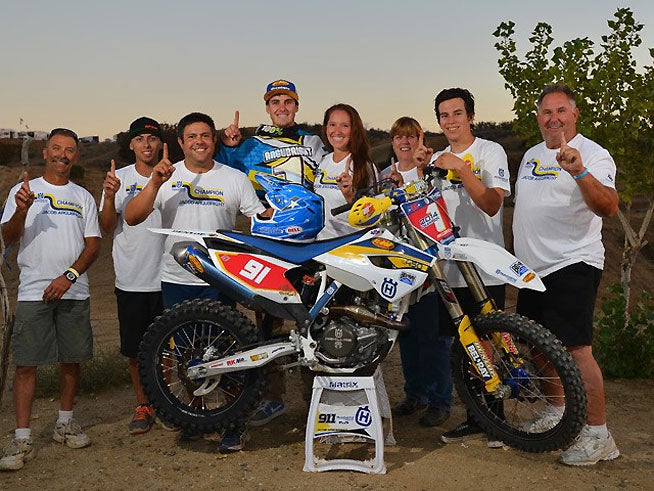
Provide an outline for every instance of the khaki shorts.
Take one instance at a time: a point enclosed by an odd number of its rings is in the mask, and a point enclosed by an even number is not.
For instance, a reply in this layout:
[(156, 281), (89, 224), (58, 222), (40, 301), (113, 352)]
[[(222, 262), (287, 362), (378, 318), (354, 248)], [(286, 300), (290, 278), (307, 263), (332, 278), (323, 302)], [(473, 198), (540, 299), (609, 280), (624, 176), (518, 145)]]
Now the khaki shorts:
[(81, 300), (61, 300), (55, 303), (45, 303), (41, 301), (21, 301), (17, 303), (14, 328), (12, 337), (13, 351), (13, 363), (18, 366), (32, 366), (62, 363), (79, 363), (93, 357), (93, 339), (90, 321), (90, 299)]

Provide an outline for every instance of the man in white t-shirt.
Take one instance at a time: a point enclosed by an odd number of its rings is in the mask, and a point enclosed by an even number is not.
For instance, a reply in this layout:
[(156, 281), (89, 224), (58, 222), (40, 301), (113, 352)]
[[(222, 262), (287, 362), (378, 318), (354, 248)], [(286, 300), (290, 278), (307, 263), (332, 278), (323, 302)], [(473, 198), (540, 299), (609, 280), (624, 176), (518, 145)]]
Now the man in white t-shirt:
[[(545, 88), (537, 102), (537, 119), (544, 141), (528, 150), (522, 160), (516, 182), (516, 198), (513, 227), (515, 254), (540, 275), (547, 289), (543, 292), (520, 290), (518, 298), (517, 311), (543, 325), (557, 336), (567, 348), (579, 366), (588, 393), (587, 422), (575, 444), (562, 454), (561, 461), (569, 465), (592, 465), (602, 460), (612, 460), (619, 456), (619, 450), (606, 426), (605, 397), (602, 373), (592, 353), (594, 306), (604, 264), (604, 248), (601, 241), (602, 218), (612, 216), (617, 212), (619, 199), (615, 187), (616, 166), (608, 151), (577, 132), (576, 123), (579, 113), (574, 95), (567, 86), (556, 85)], [(555, 403), (563, 395), (551, 390), (551, 405), (543, 416), (530, 424), (540, 431), (553, 427), (561, 417), (565, 407)]]
[[(432, 161), (436, 167), (448, 170), (446, 179), (434, 181), (440, 188), (451, 218), (460, 229), (461, 236), (478, 238), (504, 246), (502, 212), (504, 198), (510, 194), (509, 172), (506, 154), (500, 144), (473, 136), (471, 127), (475, 114), (473, 94), (462, 88), (451, 88), (440, 91), (435, 100), (435, 109), (437, 120), (449, 144), (443, 151), (435, 153)], [(466, 313), (472, 318), (478, 314), (478, 307), (472, 297), (460, 272), (454, 263), (448, 261), (443, 267), (449, 283)], [(481, 436), (483, 432), (468, 413), (467, 419), (456, 428), (441, 435), (441, 440), (446, 443), (454, 443)], [(500, 308), (504, 308), (505, 286), (500, 280), (480, 272), (481, 277), (496, 305)], [(453, 335), (454, 327), (445, 307), (441, 304), (440, 315), (441, 332), (445, 333), (449, 325)], [(488, 445), (493, 448), (502, 446), (499, 442), (489, 441)], [(502, 411), (501, 402), (496, 402), (493, 407), (498, 412)]]
[[(265, 210), (245, 173), (213, 160), (217, 138), (216, 126), (210, 116), (200, 113), (192, 113), (183, 117), (177, 125), (178, 141), (184, 153), (184, 159), (173, 165), (168, 158), (167, 147), (164, 143), (163, 159), (152, 169), (151, 179), (139, 194), (130, 201), (125, 210), (125, 220), (130, 225), (135, 225), (144, 221), (155, 208), (161, 212), (162, 227), (166, 228), (200, 230), (233, 229), (238, 212), (250, 217)], [(206, 283), (181, 267), (169, 252), (178, 238), (169, 235), (165, 241), (161, 280), (164, 307), (168, 308), (187, 299), (204, 298), (219, 300), (231, 304), (235, 303), (217, 288)], [(227, 431), (219, 448), (222, 453), (241, 450), (245, 444), (245, 428), (240, 428), (235, 431)]]
[(73, 418), (73, 409), (80, 373), (80, 363), (92, 357), (93, 341), (90, 320), (89, 286), (86, 271), (99, 254), (100, 236), (95, 201), (89, 192), (69, 180), (71, 169), (79, 157), (78, 136), (69, 129), (57, 128), (50, 133), (43, 152), (45, 171), (43, 177), (30, 180), (25, 171), (23, 181), (12, 188), (1, 219), (3, 239), (7, 245), (19, 243), (18, 262), (20, 273), (14, 332), (12, 338), (15, 369), (13, 386), (17, 427), (13, 440), (3, 451), (0, 461), (0, 470), (18, 470), (36, 454), (31, 435), (30, 422), (38, 365), (59, 363), (61, 384), (60, 409), (53, 435), (54, 440), (71, 448), (84, 448), (92, 442)]
[(163, 310), (160, 271), (165, 237), (147, 230), (161, 227), (161, 213), (155, 209), (143, 223), (132, 227), (125, 222), (124, 213), (127, 203), (143, 189), (149, 180), (154, 166), (158, 163), (163, 144), (160, 124), (151, 118), (141, 117), (131, 123), (127, 136), (130, 155), (135, 163), (117, 170), (114, 159), (103, 183), (103, 191), (99, 217), (101, 229), (104, 234), (113, 234), (112, 254), (116, 278), (115, 283), (120, 336), (120, 352), (128, 358), (128, 368), (138, 404), (128, 430), (132, 435), (148, 432), (155, 421), (155, 415), (143, 391), (138, 370), (137, 359), (140, 342), (148, 327)]

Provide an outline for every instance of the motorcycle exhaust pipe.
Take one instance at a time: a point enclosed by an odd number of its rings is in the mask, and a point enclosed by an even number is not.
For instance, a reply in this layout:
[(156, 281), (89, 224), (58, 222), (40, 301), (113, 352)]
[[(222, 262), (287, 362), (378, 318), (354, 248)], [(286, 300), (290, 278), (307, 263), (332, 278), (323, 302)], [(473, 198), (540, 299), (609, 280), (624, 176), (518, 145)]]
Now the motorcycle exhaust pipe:
[(254, 294), (240, 285), (240, 284), (216, 268), (210, 258), (208, 250), (201, 245), (195, 242), (185, 241), (174, 243), (170, 251), (175, 260), (186, 270), (203, 280), (210, 285), (217, 285), (221, 291), (229, 296), (234, 300), (238, 302), (243, 302), (252, 300)]
[(409, 322), (408, 318), (398, 321), (390, 319), (383, 315), (374, 313), (365, 307), (352, 305), (350, 306), (333, 306), (329, 307), (330, 314), (337, 316), (347, 316), (362, 324), (373, 324), (400, 331), (405, 331), (409, 329)]

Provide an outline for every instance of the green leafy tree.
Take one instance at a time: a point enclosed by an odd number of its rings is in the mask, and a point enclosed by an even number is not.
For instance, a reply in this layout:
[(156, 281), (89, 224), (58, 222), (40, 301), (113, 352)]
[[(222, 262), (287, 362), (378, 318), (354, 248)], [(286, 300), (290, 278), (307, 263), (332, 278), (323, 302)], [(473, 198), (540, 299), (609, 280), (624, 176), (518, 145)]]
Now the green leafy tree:
[[(499, 71), (505, 80), (505, 86), (514, 98), (514, 131), (531, 145), (542, 140), (536, 120), (536, 99), (545, 86), (555, 83), (567, 84), (576, 94), (580, 115), (577, 130), (604, 146), (612, 154), (617, 166), (617, 184), (622, 204), (618, 216), (625, 233), (625, 239), (621, 267), (621, 283), (626, 301), (624, 307), (624, 320), (628, 321), (631, 274), (633, 266), (640, 251), (647, 243), (644, 239), (654, 210), (654, 69), (651, 63), (638, 70), (633, 51), (642, 44), (640, 33), (644, 26), (636, 21), (630, 8), (619, 8), (608, 23), (610, 33), (601, 37), (598, 50), (593, 41), (586, 37), (566, 41), (562, 46), (553, 47), (552, 27), (545, 23), (538, 23), (529, 39), (532, 46), (522, 59), (518, 56), (514, 39), (515, 23), (511, 21), (501, 23), (493, 34), (498, 40), (495, 46), (499, 53)], [(631, 212), (634, 198), (644, 199), (647, 205), (645, 215), (640, 220)], [(650, 57), (654, 58), (654, 49), (649, 49)]]

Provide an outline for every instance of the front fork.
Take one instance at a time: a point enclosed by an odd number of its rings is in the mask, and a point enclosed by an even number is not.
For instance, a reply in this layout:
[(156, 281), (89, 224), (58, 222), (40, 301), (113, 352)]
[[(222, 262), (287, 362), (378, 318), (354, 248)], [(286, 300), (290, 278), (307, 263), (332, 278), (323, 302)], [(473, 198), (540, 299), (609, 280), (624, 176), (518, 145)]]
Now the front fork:
[[(493, 394), (501, 383), (500, 379), (488, 355), (467, 314), (464, 313), (459, 302), (450, 287), (438, 262), (434, 262), (428, 273), (430, 280), (438, 292), (458, 332), (459, 341), (481, 377), (484, 381), (486, 391)], [(471, 263), (456, 261), (475, 301), (480, 308), (480, 313), (485, 314), (499, 310), (489, 296), (477, 271)], [(405, 229), (410, 238), (415, 246), (426, 251), (431, 245), (416, 231), (406, 217), (403, 217)], [(494, 333), (493, 342), (507, 352), (518, 353), (511, 340), (499, 333)]]

